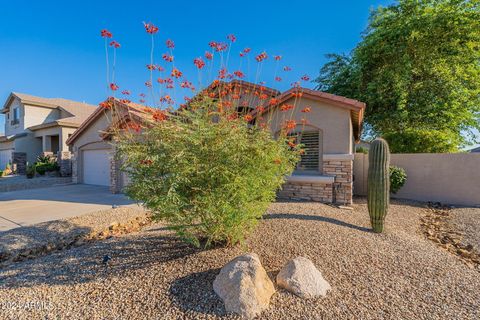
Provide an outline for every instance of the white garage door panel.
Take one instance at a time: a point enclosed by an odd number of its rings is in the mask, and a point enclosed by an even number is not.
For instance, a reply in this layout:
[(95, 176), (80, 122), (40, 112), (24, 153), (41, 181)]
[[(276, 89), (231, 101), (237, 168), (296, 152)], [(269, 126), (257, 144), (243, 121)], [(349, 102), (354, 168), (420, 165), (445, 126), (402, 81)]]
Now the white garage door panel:
[(0, 170), (4, 170), (7, 164), (11, 161), (12, 151), (11, 149), (7, 150), (0, 150)]
[(100, 149), (98, 150), (87, 150), (83, 151), (83, 183), (95, 185), (110, 186), (110, 149)]

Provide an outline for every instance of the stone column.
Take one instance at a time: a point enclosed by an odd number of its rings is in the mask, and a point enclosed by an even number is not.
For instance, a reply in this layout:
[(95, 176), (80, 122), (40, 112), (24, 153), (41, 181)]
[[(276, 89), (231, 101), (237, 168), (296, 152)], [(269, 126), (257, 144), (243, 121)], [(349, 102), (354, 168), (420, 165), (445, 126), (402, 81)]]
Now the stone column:
[(27, 156), (28, 155), (24, 152), (13, 152), (12, 155), (12, 165), (15, 166), (16, 166), (17, 174), (24, 175), (26, 174)]
[(57, 162), (60, 168), (60, 175), (63, 177), (70, 176), (72, 173), (72, 160), (71, 162), (72, 157), (71, 153), (68, 151), (59, 151), (57, 155)]
[(80, 151), (78, 148), (74, 148), (74, 152), (71, 157), (71, 161), (72, 179), (72, 183), (78, 183), (78, 178), (79, 180), (78, 173), (78, 159)]
[(120, 174), (120, 170), (118, 169), (120, 168), (118, 160), (116, 158), (116, 149), (114, 144), (112, 144), (112, 146), (110, 158), (110, 191), (115, 194), (121, 192)]
[(353, 155), (347, 154), (343, 155), (325, 155), (324, 158), (323, 169), (324, 167), (324, 174), (335, 177), (333, 188), (333, 199), (334, 203), (349, 205), (352, 204), (353, 175)]

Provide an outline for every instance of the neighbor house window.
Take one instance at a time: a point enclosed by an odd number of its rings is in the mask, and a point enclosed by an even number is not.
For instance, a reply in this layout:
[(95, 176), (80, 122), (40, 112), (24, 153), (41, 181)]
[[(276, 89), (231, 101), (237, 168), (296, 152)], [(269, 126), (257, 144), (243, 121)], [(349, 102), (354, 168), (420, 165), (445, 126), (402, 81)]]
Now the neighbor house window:
[(323, 166), (322, 161), (323, 154), (322, 149), (323, 149), (322, 142), (322, 132), (318, 130), (312, 131), (296, 132), (289, 135), (296, 138), (296, 143), (302, 144), (304, 152), (301, 156), (301, 158), (297, 165), (296, 172), (309, 172), (322, 173)]
[(20, 109), (18, 108), (14, 108), (13, 110), (13, 114), (12, 125), (18, 124), (20, 119)]

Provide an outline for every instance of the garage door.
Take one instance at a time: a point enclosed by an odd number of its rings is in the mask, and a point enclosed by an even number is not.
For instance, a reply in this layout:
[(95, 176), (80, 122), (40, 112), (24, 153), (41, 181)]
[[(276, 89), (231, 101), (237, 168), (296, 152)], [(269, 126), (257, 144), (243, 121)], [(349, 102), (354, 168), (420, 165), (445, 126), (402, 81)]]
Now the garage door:
[(97, 150), (87, 150), (83, 151), (83, 183), (95, 185), (110, 186), (110, 149), (99, 149)]
[(4, 170), (6, 166), (10, 161), (11, 163), (12, 150), (10, 149), (6, 150), (0, 150), (0, 170)]

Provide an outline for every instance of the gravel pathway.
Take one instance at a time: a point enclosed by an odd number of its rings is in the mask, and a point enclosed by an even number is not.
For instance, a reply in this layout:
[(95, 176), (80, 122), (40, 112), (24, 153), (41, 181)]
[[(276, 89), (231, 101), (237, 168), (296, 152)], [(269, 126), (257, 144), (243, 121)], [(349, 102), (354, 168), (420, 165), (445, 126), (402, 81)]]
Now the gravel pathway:
[[(468, 268), (462, 261), (425, 238), (419, 229), (419, 215), (425, 208), (420, 204), (394, 200), (387, 221), (386, 234), (370, 233), (367, 210), (363, 199), (357, 199), (353, 211), (339, 209), (316, 203), (276, 203), (243, 248), (200, 250), (194, 249), (180, 242), (160, 224), (155, 224), (138, 233), (116, 237), (48, 255), (37, 259), (17, 263), (0, 270), (0, 319), (197, 319), (236, 318), (226, 314), (221, 302), (212, 290), (212, 282), (222, 266), (237, 255), (246, 252), (257, 252), (272, 279), (287, 260), (301, 255), (310, 258), (321, 271), (333, 290), (324, 298), (304, 301), (280, 289), (273, 297), (270, 309), (261, 315), (260, 319), (480, 319), (480, 275), (478, 270)], [(112, 257), (110, 267), (104, 267), (101, 262), (106, 253)]]

